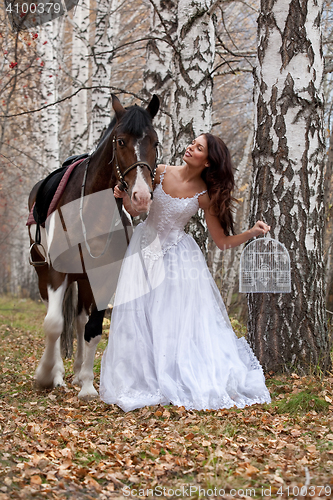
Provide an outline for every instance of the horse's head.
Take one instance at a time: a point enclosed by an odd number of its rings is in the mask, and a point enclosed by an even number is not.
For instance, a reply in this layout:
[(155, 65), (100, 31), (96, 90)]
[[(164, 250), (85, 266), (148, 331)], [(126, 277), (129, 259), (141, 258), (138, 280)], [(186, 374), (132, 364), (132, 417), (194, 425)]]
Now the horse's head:
[(124, 189), (128, 192), (133, 208), (138, 212), (147, 212), (151, 204), (153, 193), (153, 183), (156, 166), (158, 139), (157, 135), (152, 125), (152, 120), (158, 111), (159, 105), (159, 99), (155, 94), (146, 109), (136, 105), (125, 109), (121, 104), (118, 98), (112, 93), (112, 105), (116, 115), (116, 124), (113, 130), (113, 157), (117, 176)]

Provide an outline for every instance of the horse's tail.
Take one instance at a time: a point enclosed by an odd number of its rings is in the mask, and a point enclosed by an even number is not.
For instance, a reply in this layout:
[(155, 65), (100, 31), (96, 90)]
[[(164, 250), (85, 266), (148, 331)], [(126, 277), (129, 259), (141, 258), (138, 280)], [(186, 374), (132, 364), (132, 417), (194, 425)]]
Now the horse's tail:
[(77, 304), (78, 293), (77, 292), (77, 285), (75, 281), (68, 288), (65, 295), (63, 303), (63, 308), (64, 324), (63, 331), (61, 335), (61, 353), (63, 358), (71, 358), (73, 355), (73, 339), (76, 332)]

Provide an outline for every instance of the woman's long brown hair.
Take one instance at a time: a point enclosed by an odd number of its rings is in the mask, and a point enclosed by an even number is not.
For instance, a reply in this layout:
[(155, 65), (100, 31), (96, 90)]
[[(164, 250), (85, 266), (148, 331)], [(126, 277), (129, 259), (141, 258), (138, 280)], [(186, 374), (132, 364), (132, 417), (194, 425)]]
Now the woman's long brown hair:
[(224, 231), (227, 236), (231, 233), (235, 235), (234, 228), (233, 212), (234, 204), (237, 201), (231, 194), (234, 188), (234, 177), (230, 153), (226, 145), (220, 138), (209, 133), (204, 133), (207, 142), (209, 167), (205, 168), (201, 175), (207, 186), (208, 194), (210, 198), (210, 212), (217, 216)]

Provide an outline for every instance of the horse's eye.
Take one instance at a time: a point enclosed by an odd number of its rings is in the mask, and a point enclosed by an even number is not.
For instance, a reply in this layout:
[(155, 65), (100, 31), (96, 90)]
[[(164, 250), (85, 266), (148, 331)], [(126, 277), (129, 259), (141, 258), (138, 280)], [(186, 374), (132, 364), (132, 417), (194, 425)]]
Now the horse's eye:
[(125, 144), (124, 140), (122, 139), (118, 139), (117, 141), (119, 146), (124, 146)]

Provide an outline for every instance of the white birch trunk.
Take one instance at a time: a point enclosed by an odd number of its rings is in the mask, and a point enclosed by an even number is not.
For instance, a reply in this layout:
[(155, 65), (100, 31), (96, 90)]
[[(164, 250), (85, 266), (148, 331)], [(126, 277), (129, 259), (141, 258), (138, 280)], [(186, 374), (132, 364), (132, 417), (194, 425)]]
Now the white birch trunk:
[(90, 122), (89, 149), (93, 148), (97, 143), (101, 136), (103, 130), (107, 128), (111, 119), (111, 109), (110, 90), (111, 72), (113, 55), (111, 51), (115, 46), (115, 42), (120, 26), (120, 13), (119, 8), (120, 4), (120, 0), (100, 0), (97, 4), (97, 9), (95, 31), (95, 42), (93, 46), (93, 63), (92, 86), (97, 88), (93, 88), (91, 95), (92, 103), (92, 110)]
[[(212, 0), (194, 0), (190, 3), (186, 0), (178, 0), (177, 13), (177, 30), (171, 38), (171, 42), (174, 50), (173, 63), (173, 69), (175, 88), (171, 111), (172, 129), (172, 151), (170, 163), (177, 164), (181, 163), (187, 145), (191, 143), (194, 138), (204, 132), (210, 132), (212, 125), (212, 97), (213, 83), (212, 72), (215, 56), (215, 32), (211, 14), (212, 7), (216, 3)], [(207, 258), (208, 251), (208, 230), (201, 209), (198, 213), (193, 217), (186, 228), (193, 236)]]
[(251, 222), (264, 218), (271, 227), (271, 235), (286, 245), (291, 257), (292, 275), (292, 294), (254, 294), (249, 296), (249, 338), (259, 359), (266, 370), (277, 371), (298, 369), (306, 373), (316, 366), (325, 369), (330, 363), (325, 308), (323, 250), (324, 207), (323, 200), (323, 154), (324, 150), (322, 81), (323, 65), (320, 28), (322, 3), (315, 0), (282, 0), (274, 3), (262, 0), (258, 24), (259, 29), (258, 64), (255, 76), (255, 104), (256, 110), (254, 152), (254, 171), (252, 190)]
[(175, 49), (174, 60), (174, 74), (176, 86), (172, 112), (173, 139), (172, 159), (174, 163), (181, 161), (187, 145), (191, 143), (193, 139), (201, 133), (210, 131), (212, 124), (212, 99), (213, 79), (211, 74), (215, 57), (215, 32), (210, 10), (214, 4), (214, 0), (194, 0), (190, 2), (186, 0), (178, 0), (178, 8), (177, 15), (178, 25), (174, 45)]
[[(77, 6), (75, 10), (75, 14), (73, 18), (73, 37), (72, 60), (72, 68), (73, 90), (86, 86), (89, 78), (89, 60), (88, 62), (89, 32), (90, 0), (82, 0)], [(87, 90), (80, 90), (71, 100), (71, 154), (80, 154), (88, 151), (88, 97)]]
[(144, 75), (144, 93), (148, 101), (153, 94), (157, 94), (161, 103), (159, 112), (154, 120), (154, 127), (158, 135), (159, 141), (162, 147), (163, 156), (159, 160), (163, 163), (169, 163), (174, 139), (170, 114), (173, 107), (175, 91), (174, 70), (173, 66), (174, 56), (174, 48), (171, 42), (174, 34), (177, 28), (177, 2), (166, 2), (163, 0), (152, 1), (150, 20), (151, 19), (149, 34), (151, 38), (147, 44), (146, 61), (146, 67)]
[[(39, 39), (41, 56), (41, 82), (43, 105), (46, 105), (56, 101), (58, 97), (57, 84), (57, 75), (58, 71), (57, 56), (57, 50), (58, 44), (62, 42), (59, 39), (59, 28), (61, 26), (58, 19), (44, 25), (40, 29)], [(49, 172), (59, 167), (60, 160), (59, 155), (59, 146), (58, 142), (59, 132), (59, 107), (57, 105), (46, 108), (42, 112), (42, 116), (41, 120), (42, 124), (41, 132), (43, 137), (44, 151), (43, 159), (42, 163), (46, 166), (46, 170)]]

